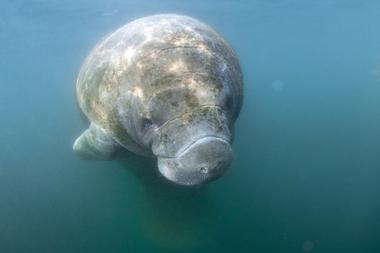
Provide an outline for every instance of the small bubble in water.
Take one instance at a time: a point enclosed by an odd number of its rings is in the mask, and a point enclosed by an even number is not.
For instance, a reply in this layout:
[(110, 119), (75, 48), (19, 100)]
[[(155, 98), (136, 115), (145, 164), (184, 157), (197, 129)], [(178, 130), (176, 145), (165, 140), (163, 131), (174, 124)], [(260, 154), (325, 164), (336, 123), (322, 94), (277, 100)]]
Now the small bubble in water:
[(311, 252), (313, 250), (314, 246), (314, 242), (310, 240), (307, 240), (303, 242), (302, 248), (304, 252)]
[(380, 82), (380, 69), (375, 69), (373, 70), (372, 71), (372, 75), (375, 81), (376, 82)]
[(118, 13), (118, 10), (115, 9), (115, 10), (106, 11), (101, 14), (101, 16), (105, 16), (104, 17), (108, 16), (112, 16)]
[(275, 80), (272, 84), (272, 87), (275, 92), (279, 92), (283, 91), (285, 85), (283, 81), (279, 80)]

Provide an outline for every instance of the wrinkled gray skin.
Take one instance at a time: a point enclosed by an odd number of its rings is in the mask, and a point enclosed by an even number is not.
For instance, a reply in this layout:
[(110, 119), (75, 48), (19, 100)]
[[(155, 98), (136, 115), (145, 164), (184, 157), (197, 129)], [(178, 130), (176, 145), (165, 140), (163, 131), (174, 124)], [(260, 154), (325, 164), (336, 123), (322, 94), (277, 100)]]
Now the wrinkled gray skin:
[(212, 180), (220, 176), (226, 171), (232, 160), (231, 139), (232, 126), (241, 109), (243, 86), (242, 75), (238, 60), (234, 52), (224, 39), (208, 26), (192, 18), (178, 15), (157, 15), (139, 19), (127, 24), (108, 36), (94, 48), (82, 67), (77, 80), (77, 97), (80, 107), (92, 124), (75, 142), (73, 149), (83, 159), (112, 159), (120, 147), (140, 155), (157, 157), (158, 168), (162, 175), (174, 183), (185, 185), (198, 185)]

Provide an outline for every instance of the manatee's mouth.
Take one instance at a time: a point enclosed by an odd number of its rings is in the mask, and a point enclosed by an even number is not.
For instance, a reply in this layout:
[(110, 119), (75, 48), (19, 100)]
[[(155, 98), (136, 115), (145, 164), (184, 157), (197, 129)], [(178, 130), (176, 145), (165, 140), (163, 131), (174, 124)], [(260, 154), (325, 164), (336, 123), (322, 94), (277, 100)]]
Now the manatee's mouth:
[(199, 144), (204, 143), (211, 140), (217, 140), (225, 143), (229, 145), (229, 140), (225, 138), (223, 138), (219, 136), (208, 135), (200, 138), (187, 145), (186, 147), (180, 149), (177, 154), (173, 157), (167, 157), (170, 159), (175, 159), (179, 158), (189, 150), (195, 146)]
[(170, 181), (180, 185), (185, 185), (189, 186), (205, 184), (222, 176), (232, 161), (232, 152), (229, 141), (230, 140), (215, 136), (207, 136), (198, 139), (180, 150), (175, 157), (162, 157), (158, 156), (158, 167), (161, 174)]
[(161, 175), (165, 177), (166, 179), (175, 184), (185, 186), (190, 186), (203, 185), (215, 180), (223, 175), (223, 173), (220, 173), (216, 175), (210, 176), (206, 174), (196, 173), (181, 173), (179, 172), (173, 173), (171, 168), (168, 165), (169, 162), (164, 160), (159, 160), (158, 165)]

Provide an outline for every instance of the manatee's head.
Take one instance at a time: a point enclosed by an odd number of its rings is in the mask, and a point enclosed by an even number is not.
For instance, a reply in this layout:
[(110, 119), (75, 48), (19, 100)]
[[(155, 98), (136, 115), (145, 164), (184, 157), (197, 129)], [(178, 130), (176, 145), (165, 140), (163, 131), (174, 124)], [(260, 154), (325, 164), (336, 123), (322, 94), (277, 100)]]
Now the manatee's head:
[(177, 184), (190, 186), (203, 184), (211, 181), (223, 175), (231, 163), (232, 159), (232, 151), (230, 143), (231, 139), (230, 133), (226, 118), (221, 108), (213, 106), (204, 106), (175, 118), (167, 122), (155, 131), (157, 134), (152, 143), (152, 150), (157, 158), (159, 171), (167, 179)]
[[(157, 157), (158, 169), (163, 176), (176, 184), (192, 186), (207, 183), (221, 176), (225, 173), (232, 161), (231, 136), (230, 130), (239, 112), (241, 104), (241, 92), (238, 85), (231, 85), (235, 80), (224, 74), (215, 78), (211, 75), (204, 75), (215, 68), (211, 65), (202, 72), (188, 73), (180, 72), (176, 75), (166, 73), (167, 78), (159, 78), (151, 85), (144, 89), (145, 93), (150, 94), (148, 99), (136, 99), (140, 104), (131, 106), (135, 109), (135, 114), (132, 118), (136, 121), (129, 131), (135, 129), (138, 137), (134, 140), (142, 142), (143, 146), (150, 148), (153, 154)], [(214, 73), (219, 73), (217, 68)]]
[(140, 102), (131, 107), (135, 109), (133, 125), (129, 129), (129, 133), (136, 131), (135, 140), (140, 142), (142, 146), (148, 147), (157, 159), (159, 172), (173, 183), (190, 186), (199, 185), (209, 182), (221, 176), (225, 173), (232, 161), (231, 136), (231, 128), (238, 112), (238, 97), (234, 97), (232, 92), (222, 89), (218, 94), (213, 90), (213, 86), (206, 83), (198, 89), (180, 85), (156, 91), (146, 103), (136, 100)]
[(174, 183), (182, 185), (200, 185), (216, 179), (221, 176), (222, 176), (229, 166), (232, 160), (232, 152), (229, 141), (218, 137), (209, 136), (201, 138), (185, 147), (176, 157), (162, 157), (158, 156), (158, 167), (161, 174)]

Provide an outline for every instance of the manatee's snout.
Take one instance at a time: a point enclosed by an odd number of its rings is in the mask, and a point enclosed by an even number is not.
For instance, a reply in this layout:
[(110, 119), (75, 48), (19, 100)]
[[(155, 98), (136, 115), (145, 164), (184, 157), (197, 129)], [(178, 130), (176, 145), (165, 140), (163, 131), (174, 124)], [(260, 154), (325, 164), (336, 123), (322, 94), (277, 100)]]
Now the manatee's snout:
[(164, 158), (158, 157), (158, 168), (162, 175), (171, 181), (177, 184), (190, 186), (203, 184), (213, 180), (223, 175), (231, 163), (232, 159), (232, 150), (229, 142), (228, 141), (218, 137), (203, 137), (182, 150), (176, 158)]

